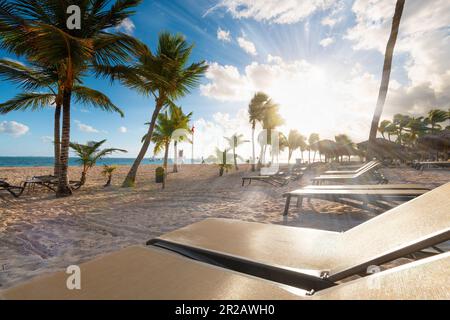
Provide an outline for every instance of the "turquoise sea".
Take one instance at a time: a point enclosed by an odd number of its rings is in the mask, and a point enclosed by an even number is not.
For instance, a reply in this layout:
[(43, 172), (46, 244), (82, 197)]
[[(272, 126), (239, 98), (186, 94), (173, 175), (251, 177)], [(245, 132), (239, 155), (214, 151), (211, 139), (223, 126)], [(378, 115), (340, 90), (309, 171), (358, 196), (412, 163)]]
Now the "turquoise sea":
[[(54, 157), (0, 157), (0, 167), (52, 167), (54, 163)], [(99, 166), (106, 164), (107, 165), (125, 165), (129, 166), (133, 164), (135, 158), (105, 158), (98, 161), (97, 164)], [(146, 158), (141, 164), (162, 164), (162, 159), (155, 159), (155, 160)], [(78, 158), (70, 158), (69, 163), (70, 166), (79, 166)], [(168, 161), (171, 163), (171, 160)]]

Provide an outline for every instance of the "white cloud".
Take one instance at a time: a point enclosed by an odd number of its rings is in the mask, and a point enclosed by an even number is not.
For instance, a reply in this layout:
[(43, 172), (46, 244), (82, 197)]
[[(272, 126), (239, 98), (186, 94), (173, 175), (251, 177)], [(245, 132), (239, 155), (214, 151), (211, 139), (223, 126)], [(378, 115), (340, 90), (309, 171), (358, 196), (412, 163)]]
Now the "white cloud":
[(231, 42), (231, 38), (230, 31), (226, 30), (223, 30), (219, 27), (217, 31), (217, 39), (221, 41), (227, 42)]
[(45, 143), (53, 143), (54, 139), (54, 137), (48, 136), (42, 136), (41, 139), (42, 142)]
[(130, 35), (133, 34), (134, 30), (135, 30), (135, 26), (132, 20), (128, 18), (125, 18), (121, 23), (121, 24), (116, 27), (116, 30), (119, 31), (126, 33)]
[(257, 55), (257, 51), (254, 43), (248, 40), (243, 37), (239, 37), (237, 40), (240, 47), (247, 53), (253, 56), (255, 56)]
[(4, 122), (0, 122), (0, 134), (2, 133), (10, 135), (14, 137), (19, 137), (26, 134), (29, 130), (29, 127), (23, 124), (19, 123), (15, 121), (2, 121)]
[(75, 124), (76, 123), (78, 128), (81, 132), (88, 133), (99, 133), (99, 130), (98, 130), (93, 127), (89, 125), (84, 124), (77, 120), (75, 120)]
[(128, 131), (128, 129), (126, 127), (122, 126), (119, 128), (119, 132), (122, 133), (127, 133)]
[[(443, 92), (449, 89), (450, 69), (450, 37), (447, 29), (450, 24), (450, 1), (444, 0), (427, 1), (417, 0), (408, 0), (405, 4), (395, 55), (406, 53), (409, 59), (405, 67), (412, 86), (421, 86), (425, 84), (439, 92)], [(384, 54), (390, 31), (395, 7), (395, 1), (381, 0), (357, 0), (353, 5), (352, 9), (356, 16), (356, 25), (348, 30), (346, 38), (353, 41), (355, 50), (376, 50)]]
[(323, 47), (327, 47), (335, 42), (335, 39), (332, 37), (327, 37), (320, 41), (320, 45)]
[(210, 10), (208, 11), (210, 12), (219, 8), (225, 8), (235, 18), (249, 18), (259, 21), (265, 21), (270, 23), (283, 24), (292, 24), (303, 20), (314, 13), (321, 10), (326, 10), (332, 8), (339, 3), (334, 0), (300, 0), (302, 1), (289, 0), (221, 0), (221, 2)]
[[(265, 64), (254, 62), (244, 67), (242, 72), (234, 66), (223, 66), (217, 63), (212, 63), (207, 75), (209, 82), (201, 87), (201, 93), (205, 96), (221, 101), (240, 103), (244, 106), (248, 104), (253, 94), (257, 91), (263, 91), (270, 95), (281, 107), (281, 112), (286, 121), (285, 131), (294, 127), (304, 134), (320, 132), (323, 137), (333, 138), (335, 134), (345, 132), (358, 141), (365, 140), (368, 135), (370, 123), (375, 108), (380, 82), (379, 76), (367, 73), (361, 64), (334, 66), (323, 66), (310, 63), (304, 60), (285, 61), (279, 57), (269, 56)], [(450, 92), (438, 94), (427, 85), (409, 87), (392, 80), (385, 109), (384, 117), (390, 117), (394, 114), (400, 112), (415, 115), (423, 115), (432, 108), (440, 108), (447, 109), (450, 105)]]

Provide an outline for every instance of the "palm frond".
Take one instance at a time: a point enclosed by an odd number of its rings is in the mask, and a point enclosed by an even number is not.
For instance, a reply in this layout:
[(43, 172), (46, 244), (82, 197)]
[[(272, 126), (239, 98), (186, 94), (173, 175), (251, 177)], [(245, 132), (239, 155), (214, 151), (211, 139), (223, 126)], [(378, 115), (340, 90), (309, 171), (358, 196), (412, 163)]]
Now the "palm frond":
[(49, 106), (53, 104), (55, 100), (55, 95), (51, 93), (21, 93), (4, 103), (0, 104), (0, 114), (4, 114), (8, 113), (12, 111), (23, 111), (30, 110), (34, 111), (42, 109)]

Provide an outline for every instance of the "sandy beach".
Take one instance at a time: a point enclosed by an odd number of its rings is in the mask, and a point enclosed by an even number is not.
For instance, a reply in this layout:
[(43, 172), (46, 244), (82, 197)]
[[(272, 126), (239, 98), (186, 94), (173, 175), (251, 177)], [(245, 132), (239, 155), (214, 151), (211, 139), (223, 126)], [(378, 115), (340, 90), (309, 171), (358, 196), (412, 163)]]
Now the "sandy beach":
[[(113, 177), (113, 187), (103, 188), (106, 179), (100, 174), (102, 167), (96, 167), (89, 171), (87, 185), (69, 198), (56, 199), (53, 193), (39, 188), (25, 192), (19, 200), (2, 193), (0, 197), (0, 290), (11, 286), (40, 274), (55, 271), (131, 245), (143, 244), (149, 239), (206, 218), (217, 217), (338, 231), (344, 231), (374, 217), (374, 213), (327, 202), (315, 200), (305, 206), (303, 213), (294, 208), (286, 219), (282, 215), (284, 204), (282, 193), (309, 184), (309, 178), (314, 174), (308, 174), (300, 180), (279, 188), (256, 182), (249, 186), (241, 187), (241, 177), (249, 173), (249, 166), (243, 164), (238, 171), (233, 171), (219, 178), (217, 166), (208, 165), (183, 165), (178, 174), (169, 174), (166, 190), (161, 190), (161, 186), (154, 183), (154, 171), (157, 166), (147, 165), (141, 167), (138, 176), (137, 187), (133, 189), (120, 189), (120, 184), (129, 168), (120, 166)], [(417, 171), (407, 167), (397, 168), (386, 168), (381, 171), (392, 183), (421, 183), (433, 188), (450, 181), (450, 171), (437, 170)], [(18, 184), (29, 176), (52, 174), (52, 168), (0, 168), (0, 177), (7, 178), (9, 183)], [(80, 172), (79, 167), (70, 167), (70, 179), (78, 179)]]

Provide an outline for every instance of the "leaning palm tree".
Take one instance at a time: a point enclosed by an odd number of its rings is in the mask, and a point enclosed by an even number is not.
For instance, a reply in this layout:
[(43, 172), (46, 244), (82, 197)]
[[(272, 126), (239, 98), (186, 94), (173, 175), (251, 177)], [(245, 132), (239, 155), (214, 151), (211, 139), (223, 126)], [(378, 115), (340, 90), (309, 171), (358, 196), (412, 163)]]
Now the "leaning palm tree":
[(407, 126), (411, 119), (411, 117), (407, 115), (397, 114), (395, 114), (393, 120), (393, 125), (395, 126), (396, 130), (395, 134), (397, 135), (397, 143), (402, 144), (403, 142), (403, 136), (404, 130)]
[[(41, 66), (35, 63), (28, 66), (10, 60), (0, 59), (0, 78), (17, 84), (24, 92), (18, 94), (13, 98), (5, 102), (0, 104), (0, 114), (5, 114), (14, 111), (35, 111), (52, 106), (55, 108), (54, 116), (54, 175), (59, 176), (60, 156), (60, 122), (62, 102), (62, 95), (61, 86), (58, 85), (58, 76), (55, 68)], [(123, 113), (118, 107), (113, 104), (107, 96), (100, 92), (80, 85), (78, 78), (73, 88), (74, 98), (75, 102), (91, 106), (109, 112), (117, 112), (123, 117)], [(46, 90), (37, 92), (31, 90)]]
[[(57, 197), (68, 196), (72, 194), (68, 178), (68, 164), (70, 139), (71, 99), (76, 79), (81, 77), (80, 73), (101, 69), (103, 74), (111, 73), (113, 68), (123, 64), (129, 60), (132, 54), (139, 53), (142, 47), (141, 43), (132, 37), (117, 31), (117, 27), (127, 18), (133, 14), (133, 10), (141, 0), (118, 0), (111, 4), (106, 3), (105, 0), (78, 1), (58, 0), (38, 0), (30, 1), (20, 0), (12, 1), (0, 0), (0, 46), (7, 51), (26, 58), (30, 61), (57, 69), (58, 83), (61, 87), (62, 115), (62, 126), (59, 179)], [(67, 10), (69, 6), (76, 4), (81, 11), (80, 20), (81, 28), (72, 28), (67, 23)]]
[[(118, 77), (126, 85), (147, 96), (151, 95), (155, 100), (155, 105), (147, 134), (140, 151), (122, 185), (124, 187), (134, 187), (137, 171), (150, 145), (158, 116), (163, 109), (178, 99), (186, 95), (199, 84), (200, 79), (207, 69), (207, 64), (203, 61), (196, 63), (188, 64), (193, 49), (193, 45), (189, 45), (184, 36), (179, 34), (173, 35), (167, 32), (164, 32), (159, 35), (158, 46), (154, 53), (146, 46), (140, 55), (137, 62), (125, 73), (119, 68), (113, 78)], [(114, 72), (114, 68), (106, 70), (107, 73)]]
[(117, 166), (104, 165), (102, 172), (102, 176), (103, 175), (107, 177), (107, 181), (105, 185), (104, 186), (105, 188), (110, 186), (112, 181), (112, 177), (113, 173), (117, 170)]
[(400, 23), (403, 11), (405, 0), (397, 0), (393, 20), (391, 32), (389, 40), (386, 48), (382, 79), (376, 108), (372, 122), (371, 127), (369, 138), (368, 157), (371, 158), (373, 149), (376, 145), (376, 141), (379, 123), (382, 115), (387, 95), (390, 79), (393, 56), (394, 51), (399, 31)]
[(249, 120), (252, 126), (252, 165), (251, 167), (253, 172), (256, 171), (255, 154), (255, 134), (256, 124), (263, 121), (264, 115), (264, 109), (265, 105), (270, 99), (268, 95), (262, 92), (257, 92), (254, 96), (251, 101), (248, 108)]
[(300, 149), (304, 150), (306, 147), (306, 138), (302, 135), (296, 130), (290, 130), (290, 131), (286, 140), (286, 142), (288, 149), (288, 164), (290, 164), (290, 161), (292, 157), (294, 151), (300, 148)]
[(238, 154), (237, 156), (236, 150), (238, 147), (245, 143), (249, 142), (249, 141), (244, 139), (244, 135), (235, 133), (230, 137), (224, 137), (227, 141), (233, 153), (233, 157), (234, 165), (235, 168), (238, 172), (239, 168), (237, 162)]
[(428, 114), (427, 118), (425, 120), (427, 123), (431, 125), (431, 134), (435, 134), (437, 130), (437, 129), (441, 129), (443, 127), (439, 124), (444, 122), (446, 121), (450, 118), (449, 113), (443, 110), (439, 110), (437, 109), (435, 110), (431, 110)]
[(82, 166), (82, 172), (80, 182), (81, 187), (85, 184), (88, 170), (95, 166), (96, 162), (106, 156), (111, 154), (115, 152), (121, 152), (126, 153), (127, 151), (122, 149), (110, 148), (101, 150), (99, 149), (107, 140), (103, 140), (98, 142), (89, 142), (85, 145), (76, 143), (70, 143), (71, 148), (79, 158), (78, 160)]

